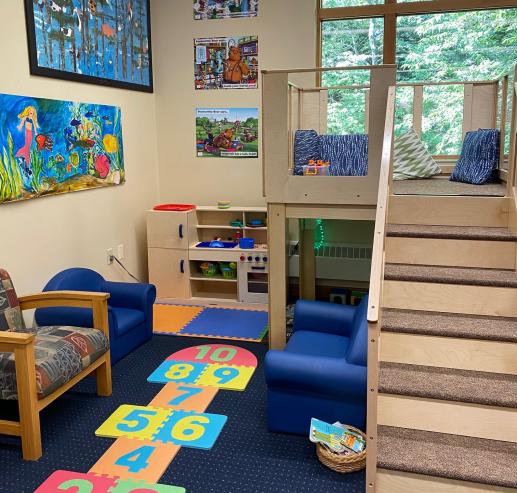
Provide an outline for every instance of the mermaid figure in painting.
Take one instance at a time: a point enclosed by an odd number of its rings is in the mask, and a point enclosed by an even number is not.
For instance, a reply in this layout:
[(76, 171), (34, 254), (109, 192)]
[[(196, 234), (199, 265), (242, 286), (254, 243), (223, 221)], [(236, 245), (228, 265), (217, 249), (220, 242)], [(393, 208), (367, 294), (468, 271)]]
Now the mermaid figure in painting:
[(37, 132), (39, 127), (38, 122), (36, 109), (32, 106), (27, 106), (18, 116), (20, 121), (18, 127), (17, 126), (18, 131), (24, 131), (25, 137), (25, 144), (17, 152), (15, 156), (27, 176), (32, 176), (31, 163), (31, 159), (30, 152), (34, 137)]

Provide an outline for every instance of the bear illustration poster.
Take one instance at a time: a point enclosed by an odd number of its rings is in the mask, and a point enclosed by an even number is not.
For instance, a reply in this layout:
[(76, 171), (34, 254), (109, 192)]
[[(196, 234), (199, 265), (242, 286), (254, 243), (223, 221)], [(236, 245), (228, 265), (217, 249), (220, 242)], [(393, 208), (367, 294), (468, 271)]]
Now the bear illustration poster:
[(259, 0), (193, 0), (193, 11), (195, 20), (225, 19), (234, 18), (239, 18), (256, 17), (258, 14), (258, 6)]
[(199, 38), (194, 40), (194, 50), (195, 90), (223, 89), (256, 89), (258, 85), (258, 36), (236, 36), (232, 37)]
[(196, 152), (198, 157), (248, 158), (258, 158), (259, 138), (258, 120), (258, 108), (197, 108), (196, 113)]

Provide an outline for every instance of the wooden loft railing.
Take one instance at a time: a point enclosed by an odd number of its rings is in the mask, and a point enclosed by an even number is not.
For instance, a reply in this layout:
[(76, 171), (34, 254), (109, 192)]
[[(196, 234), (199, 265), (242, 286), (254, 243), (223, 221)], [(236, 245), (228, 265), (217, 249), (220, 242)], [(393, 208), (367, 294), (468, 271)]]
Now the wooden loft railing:
[(368, 324), (368, 377), (367, 412), (367, 435), (368, 439), (367, 450), (367, 491), (374, 491), (377, 462), (377, 402), (378, 392), (380, 349), (381, 315), (382, 298), (384, 278), (385, 250), (385, 243), (389, 201), (393, 163), (394, 122), (396, 90), (394, 86), (389, 87), (385, 122), (378, 195), (370, 278), (369, 299), (369, 305), (367, 314)]
[[(263, 177), (264, 195), (269, 203), (320, 205), (365, 206), (373, 208), (376, 204), (383, 134), (383, 126), (388, 87), (395, 84), (396, 65), (368, 66), (262, 71), (263, 109)], [(292, 175), (294, 134), (299, 128), (313, 128), (322, 133), (326, 133), (327, 109), (327, 98), (321, 98), (317, 92), (304, 90), (314, 86), (316, 75), (325, 72), (358, 72), (367, 72), (370, 77), (369, 87), (368, 130), (369, 139), (368, 160), (368, 176), (305, 177)], [(334, 87), (325, 87), (326, 92)], [(315, 93), (315, 97), (307, 96)]]

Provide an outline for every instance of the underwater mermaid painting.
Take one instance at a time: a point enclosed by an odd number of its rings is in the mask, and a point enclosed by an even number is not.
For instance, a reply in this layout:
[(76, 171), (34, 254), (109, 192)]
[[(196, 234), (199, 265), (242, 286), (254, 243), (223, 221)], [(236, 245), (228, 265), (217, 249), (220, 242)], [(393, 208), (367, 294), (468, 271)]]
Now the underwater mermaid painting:
[(35, 136), (39, 127), (38, 123), (37, 112), (34, 106), (27, 106), (18, 116), (20, 121), (17, 127), (18, 131), (24, 131), (25, 135), (25, 144), (17, 151), (15, 155), (24, 172), (29, 176), (32, 175), (30, 151)]

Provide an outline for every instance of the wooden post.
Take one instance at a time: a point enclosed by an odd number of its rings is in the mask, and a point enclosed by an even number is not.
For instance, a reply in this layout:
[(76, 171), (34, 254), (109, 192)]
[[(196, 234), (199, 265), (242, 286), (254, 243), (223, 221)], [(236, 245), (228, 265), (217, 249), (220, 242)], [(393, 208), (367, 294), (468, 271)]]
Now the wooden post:
[[(508, 178), (507, 185), (510, 191), (515, 185), (515, 181), (517, 161), (517, 134), (516, 136), (517, 128), (517, 65), (515, 71), (515, 76), (512, 91), (512, 114), (511, 119), (510, 142), (509, 160), (508, 169)], [(514, 196), (511, 193), (510, 196)]]
[(413, 129), (420, 139), (422, 135), (423, 111), (423, 103), (424, 89), (423, 85), (414, 85), (413, 106)]
[(284, 349), (286, 342), (286, 323), (287, 285), (287, 255), (286, 251), (287, 245), (286, 208), (285, 204), (270, 204), (268, 206), (268, 237), (269, 259), (269, 344), (271, 349)]
[[(111, 364), (110, 353), (109, 350), (104, 354), (105, 361), (96, 371), (97, 394), (100, 396), (110, 396), (112, 392)], [(93, 326), (94, 328), (102, 331), (109, 341), (109, 328), (108, 313), (107, 300), (100, 301), (92, 301), (93, 315)]]
[[(502, 95), (501, 108), (500, 131), (500, 156), (499, 169), (503, 169), (504, 165), (505, 153), (505, 145), (506, 123), (508, 107), (508, 92), (509, 78), (507, 74), (503, 79), (502, 84)], [(511, 196), (509, 192), (511, 192), (511, 184), (507, 190), (507, 196)]]
[(24, 460), (38, 460), (42, 455), (42, 449), (40, 425), (36, 378), (34, 347), (34, 343), (32, 342), (23, 346), (16, 346), (14, 350), (15, 364), (21, 431), (22, 449)]
[(299, 255), (300, 253), (299, 260), (300, 267), (299, 272), (300, 286), (300, 298), (302, 299), (315, 300), (316, 296), (315, 290), (316, 284), (316, 260), (314, 248), (314, 231), (310, 229), (306, 228), (306, 220), (302, 218), (299, 222)]
[(464, 84), (464, 99), (463, 122), (463, 138), (467, 132), (471, 130), (472, 126), (472, 120), (473, 98), (473, 84)]

